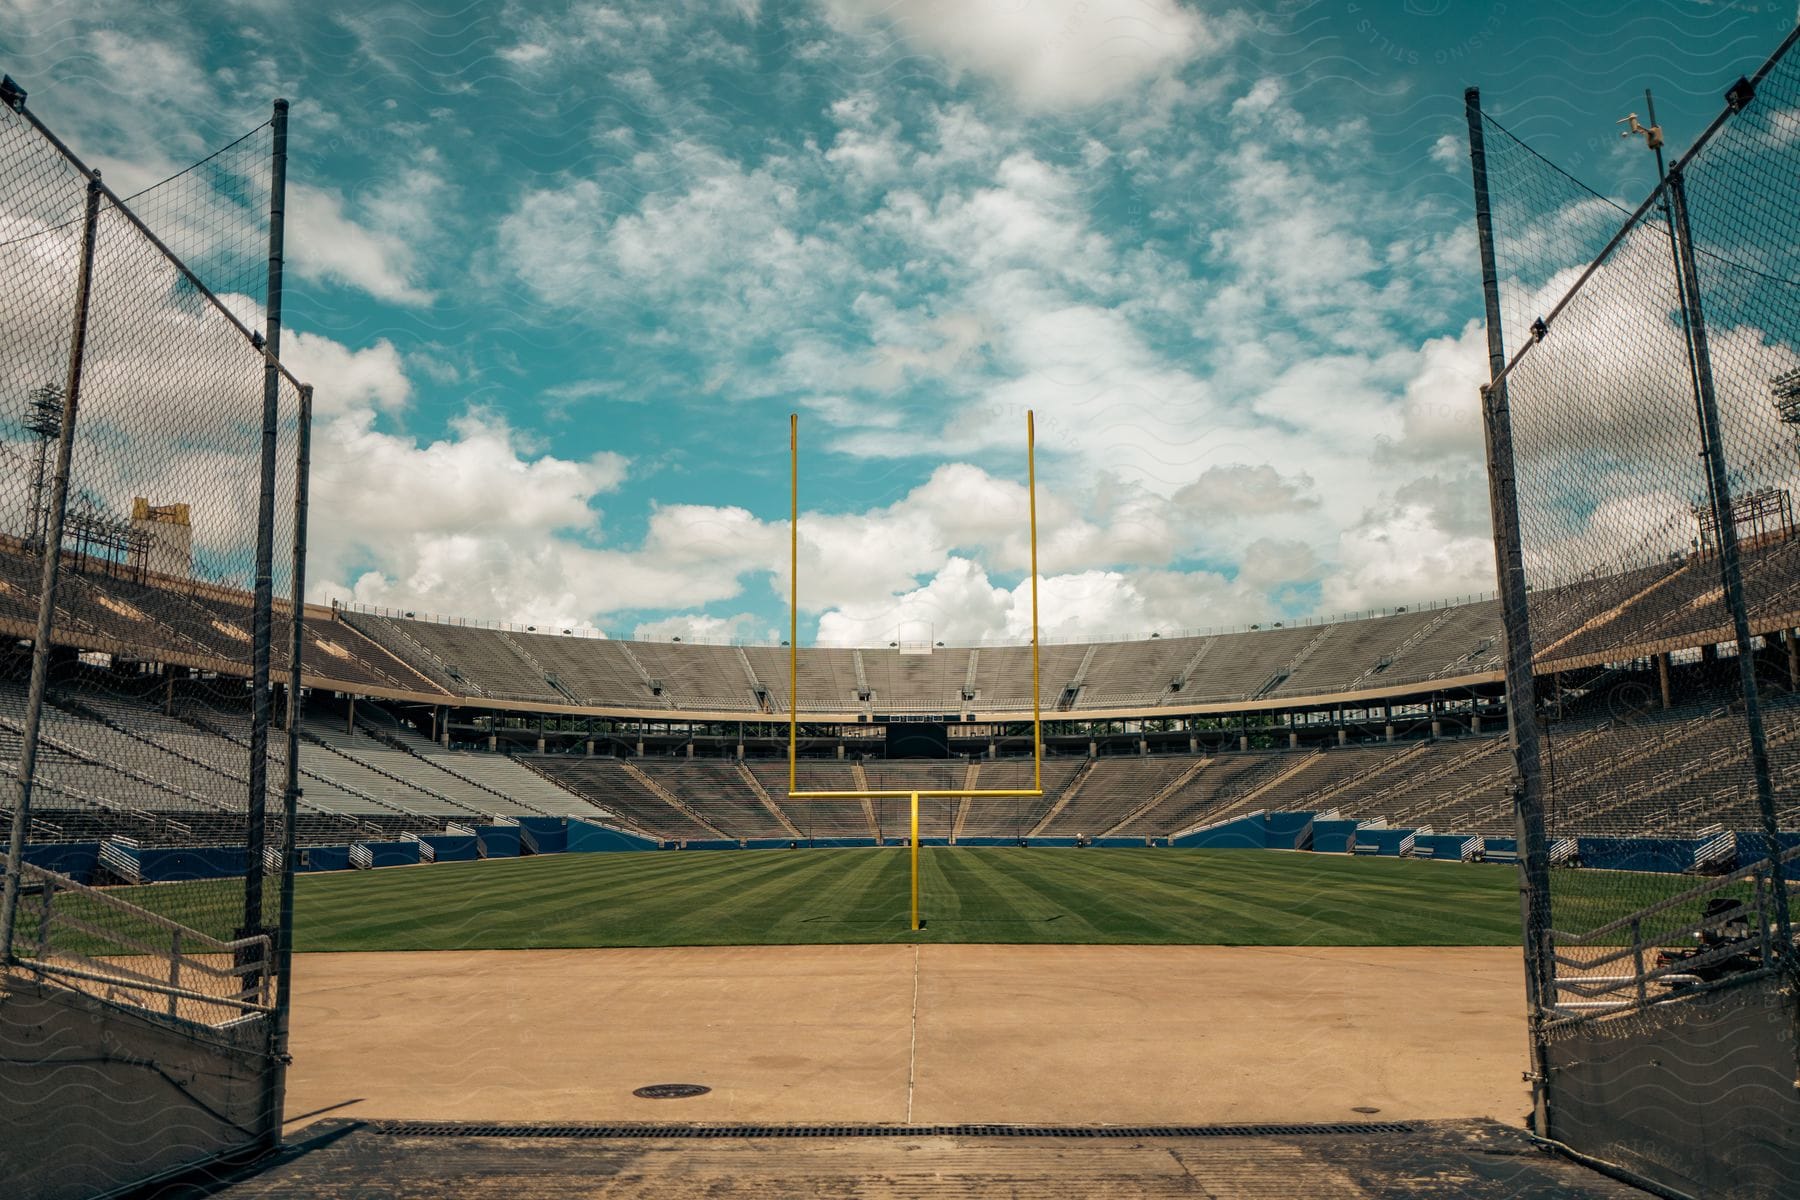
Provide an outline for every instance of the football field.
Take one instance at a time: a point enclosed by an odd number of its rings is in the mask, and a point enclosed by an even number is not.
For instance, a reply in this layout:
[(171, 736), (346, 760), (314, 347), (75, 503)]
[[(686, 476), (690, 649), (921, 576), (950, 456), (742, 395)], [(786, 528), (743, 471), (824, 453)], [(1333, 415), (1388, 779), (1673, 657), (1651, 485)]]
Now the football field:
[(1395, 946), (1418, 945), (1518, 945), (1518, 904), (1514, 871), (1498, 866), (1247, 851), (924, 847), (921, 851), (921, 931), (908, 929), (908, 854), (903, 848), (561, 855), (300, 877), (297, 883), (296, 939), (300, 951), (571, 948), (583, 947), (918, 942)]

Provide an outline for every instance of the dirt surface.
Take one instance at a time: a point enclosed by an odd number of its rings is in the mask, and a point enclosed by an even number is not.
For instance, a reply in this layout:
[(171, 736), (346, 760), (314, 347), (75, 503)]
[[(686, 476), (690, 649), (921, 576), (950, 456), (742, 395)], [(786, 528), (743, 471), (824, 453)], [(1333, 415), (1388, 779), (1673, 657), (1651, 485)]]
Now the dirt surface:
[[(520, 1121), (1214, 1124), (1489, 1117), (1516, 1125), (1527, 1107), (1520, 951), (1489, 948), (1290, 948), (938, 945), (773, 947), (302, 955), (296, 960), (289, 1133), (320, 1117)], [(632, 1089), (667, 1082), (706, 1084), (711, 1093), (686, 1100), (638, 1100)]]

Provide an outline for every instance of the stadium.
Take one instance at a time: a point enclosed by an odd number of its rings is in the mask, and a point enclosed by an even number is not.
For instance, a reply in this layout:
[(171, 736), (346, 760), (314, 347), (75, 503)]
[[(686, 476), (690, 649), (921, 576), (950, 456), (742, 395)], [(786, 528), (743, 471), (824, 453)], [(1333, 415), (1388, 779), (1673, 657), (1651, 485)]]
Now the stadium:
[[(789, 440), (789, 635), (760, 642), (631, 636), (325, 598), (307, 583), (316, 394), (281, 355), (289, 110), (159, 185), (122, 197), (33, 110), (19, 82), (0, 84), (0, 454), (0, 820), (9, 831), (0, 959), (0, 1171), (25, 1196), (676, 1195), (1795, 1196), (1797, 949), (1789, 913), (1800, 853), (1800, 365), (1792, 121), (1800, 90), (1795, 31), (1725, 92), (1724, 109), (1671, 167), (1650, 128), (1659, 182), (1636, 211), (1601, 203), (1466, 93), (1464, 161), (1472, 167), (1489, 370), (1480, 387), (1497, 593), (1118, 640), (1039, 636), (1037, 470), (1029, 448), (1031, 636), (973, 641), (897, 632), (862, 646), (801, 639), (800, 458)], [(187, 189), (229, 178), (258, 219), (230, 225)], [(235, 278), (215, 266), (268, 253)]]

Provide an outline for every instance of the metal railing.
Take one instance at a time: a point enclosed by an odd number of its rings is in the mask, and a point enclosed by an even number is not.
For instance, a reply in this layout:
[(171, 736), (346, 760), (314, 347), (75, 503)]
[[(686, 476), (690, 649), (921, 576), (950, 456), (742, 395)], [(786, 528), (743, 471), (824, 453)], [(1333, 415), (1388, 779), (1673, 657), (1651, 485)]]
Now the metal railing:
[[(1783, 852), (1773, 866), (1767, 858), (1579, 934), (1549, 928), (1545, 955), (1555, 968), (1555, 992), (1548, 1025), (1626, 1013), (1775, 972), (1795, 953), (1794, 946), (1782, 944), (1770, 880), (1778, 887), (1789, 887), (1781, 868), (1800, 859), (1800, 845)], [(1741, 907), (1645, 932), (1657, 917), (1696, 903), (1704, 910), (1708, 900), (1746, 889)], [(1696, 946), (1694, 939), (1740, 922), (1747, 926), (1747, 935)], [(1692, 952), (1665, 962), (1656, 961), (1656, 952), (1679, 947)], [(1595, 973), (1628, 961), (1630, 973)], [(1741, 958), (1747, 966), (1732, 970), (1728, 964)], [(1570, 954), (1566, 950), (1598, 950), (1598, 954)]]
[(209, 1026), (222, 1026), (248, 1015), (272, 1013), (273, 940), (265, 933), (225, 941), (51, 870), (27, 863), (22, 866), (20, 884), (26, 896), (15, 946), (15, 968), (118, 1003)]

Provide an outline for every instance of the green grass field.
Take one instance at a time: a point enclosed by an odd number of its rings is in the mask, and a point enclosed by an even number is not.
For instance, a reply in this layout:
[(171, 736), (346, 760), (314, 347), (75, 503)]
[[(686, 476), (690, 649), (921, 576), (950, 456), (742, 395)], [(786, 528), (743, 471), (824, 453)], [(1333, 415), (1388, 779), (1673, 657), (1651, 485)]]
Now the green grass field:
[[(908, 857), (905, 849), (575, 854), (300, 876), (296, 885), (296, 938), (299, 951), (567, 948), (571, 947), (930, 942), (1394, 946), (1519, 944), (1517, 874), (1506, 866), (1235, 850), (926, 848), (921, 853), (923, 931), (908, 929)], [(1557, 926), (1582, 930), (1700, 883), (1691, 877), (1562, 870), (1556, 874)], [(113, 894), (212, 934), (225, 935), (236, 923), (242, 881), (209, 881), (115, 889)], [(21, 935), (29, 947), (36, 920), (29, 899), (21, 908)], [(1693, 919), (1683, 910), (1663, 920)]]
[[(1286, 945), (1509, 945), (1519, 941), (1514, 872), (1490, 866), (1239, 851), (1102, 849), (926, 848), (921, 851), (922, 931), (908, 929), (908, 857), (905, 849), (877, 849), (564, 855), (299, 876), (296, 885), (296, 944), (299, 951), (473, 949), (817, 943), (938, 942)], [(119, 889), (115, 894), (209, 932), (226, 933), (240, 882), (210, 881)]]

